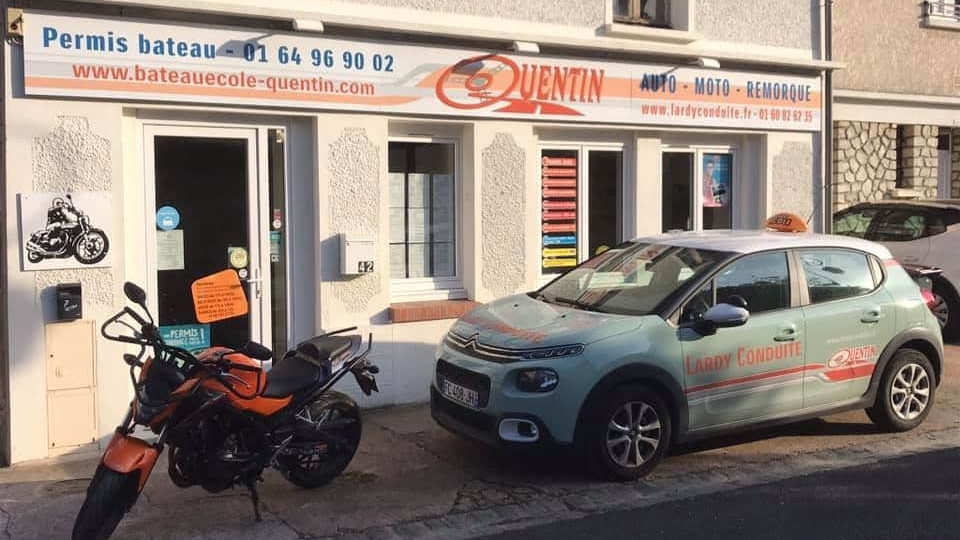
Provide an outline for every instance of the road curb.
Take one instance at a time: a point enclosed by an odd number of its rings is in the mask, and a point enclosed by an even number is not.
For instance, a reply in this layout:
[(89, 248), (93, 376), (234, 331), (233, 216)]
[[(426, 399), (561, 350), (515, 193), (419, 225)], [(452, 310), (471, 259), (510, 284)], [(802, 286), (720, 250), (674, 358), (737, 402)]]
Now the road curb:
[(433, 539), (466, 540), (505, 531), (578, 518), (612, 511), (639, 508), (676, 500), (771, 483), (821, 472), (871, 464), (889, 459), (938, 450), (960, 447), (960, 426), (924, 433), (916, 437), (850, 445), (816, 453), (780, 457), (761, 463), (751, 463), (664, 477), (623, 484), (608, 484), (565, 495), (550, 496), (544, 495), (533, 501), (445, 515), (427, 519), (351, 532), (345, 535), (319, 537), (323, 539), (378, 540), (420, 540)]

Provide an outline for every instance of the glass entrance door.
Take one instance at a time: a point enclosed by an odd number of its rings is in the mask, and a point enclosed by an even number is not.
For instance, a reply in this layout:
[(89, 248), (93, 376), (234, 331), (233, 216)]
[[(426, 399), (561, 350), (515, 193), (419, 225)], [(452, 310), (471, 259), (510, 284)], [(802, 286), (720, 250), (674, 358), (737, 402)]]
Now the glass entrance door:
[[(269, 158), (266, 130), (186, 127), (148, 127), (146, 133), (147, 175), (152, 177), (155, 217), (153, 262), (156, 268), (155, 295), (161, 332), (167, 340), (191, 350), (214, 345), (240, 347), (250, 339), (272, 347), (271, 270), (267, 211), (270, 195), (267, 181), (261, 182), (261, 167), (266, 171)], [(196, 279), (225, 270), (235, 271), (244, 285), (251, 310), (243, 316), (203, 325), (197, 323), (190, 287)]]

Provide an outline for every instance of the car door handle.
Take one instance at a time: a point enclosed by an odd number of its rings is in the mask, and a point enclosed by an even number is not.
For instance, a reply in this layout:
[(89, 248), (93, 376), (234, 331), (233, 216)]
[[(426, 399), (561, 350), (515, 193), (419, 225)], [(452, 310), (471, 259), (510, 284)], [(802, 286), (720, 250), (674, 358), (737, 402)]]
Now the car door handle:
[(861, 322), (866, 323), (878, 323), (883, 316), (881, 309), (877, 308), (873, 308), (863, 311), (861, 318)]
[(786, 341), (792, 341), (796, 340), (799, 335), (796, 326), (790, 325), (780, 329), (779, 333), (775, 337), (774, 335), (774, 340), (779, 342)]

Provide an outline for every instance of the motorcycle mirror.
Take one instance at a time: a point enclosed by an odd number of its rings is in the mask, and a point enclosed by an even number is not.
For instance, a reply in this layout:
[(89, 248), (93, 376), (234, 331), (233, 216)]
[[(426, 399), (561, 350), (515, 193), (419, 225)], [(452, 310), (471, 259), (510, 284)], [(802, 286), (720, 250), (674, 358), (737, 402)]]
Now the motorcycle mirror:
[(264, 361), (270, 360), (273, 354), (270, 349), (256, 342), (250, 341), (243, 346), (239, 352), (257, 360)]
[(126, 282), (124, 285), (124, 293), (129, 300), (139, 305), (143, 305), (146, 299), (146, 294), (144, 290), (132, 282)]

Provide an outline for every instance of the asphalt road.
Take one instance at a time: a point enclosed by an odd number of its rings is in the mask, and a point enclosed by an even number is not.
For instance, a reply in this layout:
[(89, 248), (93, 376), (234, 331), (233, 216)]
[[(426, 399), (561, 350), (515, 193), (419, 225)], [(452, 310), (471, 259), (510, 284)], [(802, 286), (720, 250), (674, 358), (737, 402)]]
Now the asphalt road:
[(608, 540), (698, 539), (709, 538), (713, 540), (826, 539), (834, 540), (933, 539), (939, 540), (960, 539), (960, 448), (885, 461), (871, 465), (827, 472), (776, 483), (672, 502), (635, 510), (613, 512), (490, 536), (486, 540), (550, 540), (586, 538)]

